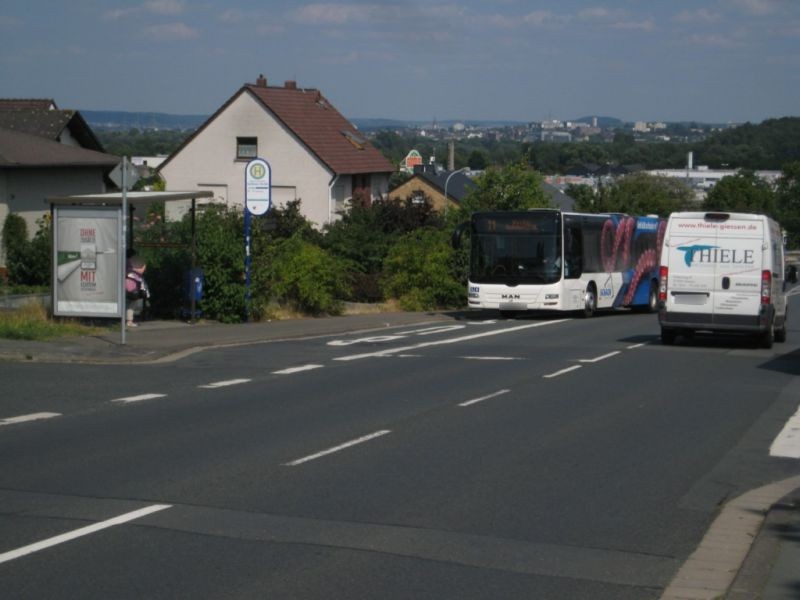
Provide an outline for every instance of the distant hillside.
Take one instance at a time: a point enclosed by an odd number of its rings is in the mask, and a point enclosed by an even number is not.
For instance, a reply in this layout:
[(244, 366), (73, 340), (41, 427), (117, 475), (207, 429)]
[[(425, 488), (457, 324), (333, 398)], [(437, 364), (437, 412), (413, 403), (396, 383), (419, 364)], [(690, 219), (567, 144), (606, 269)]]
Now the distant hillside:
[(787, 163), (800, 160), (800, 117), (784, 117), (775, 119), (769, 119), (757, 124), (748, 123), (716, 133), (703, 142), (695, 153), (695, 158), (698, 163), (706, 164), (714, 168), (721, 168), (727, 165), (745, 165), (753, 169), (779, 169)]
[(208, 115), (177, 115), (153, 112), (96, 111), (86, 110), (79, 111), (93, 130), (125, 130), (134, 128), (145, 129), (194, 130), (207, 120)]

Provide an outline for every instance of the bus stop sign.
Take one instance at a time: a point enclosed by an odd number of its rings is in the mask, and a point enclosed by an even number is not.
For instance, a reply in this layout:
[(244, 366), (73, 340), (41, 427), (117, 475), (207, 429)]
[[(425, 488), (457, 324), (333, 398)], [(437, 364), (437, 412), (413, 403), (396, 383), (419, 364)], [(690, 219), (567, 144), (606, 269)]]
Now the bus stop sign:
[(248, 211), (254, 215), (262, 215), (267, 213), (271, 206), (271, 169), (268, 163), (264, 159), (257, 158), (247, 163), (246, 169), (245, 194), (245, 205)]

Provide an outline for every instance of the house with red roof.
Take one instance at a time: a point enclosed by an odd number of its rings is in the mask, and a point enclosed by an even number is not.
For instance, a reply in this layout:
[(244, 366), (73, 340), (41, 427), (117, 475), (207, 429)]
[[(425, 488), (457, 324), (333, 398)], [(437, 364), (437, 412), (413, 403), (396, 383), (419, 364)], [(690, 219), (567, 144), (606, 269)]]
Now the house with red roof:
[[(255, 84), (245, 84), (191, 136), (162, 163), (158, 170), (166, 184), (166, 190), (212, 190), (215, 201), (232, 207), (243, 207), (245, 190), (245, 166), (251, 159), (260, 158), (270, 163), (273, 206), (284, 206), (288, 201), (301, 200), (301, 212), (319, 227), (335, 220), (354, 198), (366, 201), (386, 196), (393, 166), (317, 89), (301, 88), (292, 80), (281, 86), (270, 86), (262, 74)], [(167, 219), (178, 219), (188, 210), (188, 204), (174, 202), (167, 207)]]

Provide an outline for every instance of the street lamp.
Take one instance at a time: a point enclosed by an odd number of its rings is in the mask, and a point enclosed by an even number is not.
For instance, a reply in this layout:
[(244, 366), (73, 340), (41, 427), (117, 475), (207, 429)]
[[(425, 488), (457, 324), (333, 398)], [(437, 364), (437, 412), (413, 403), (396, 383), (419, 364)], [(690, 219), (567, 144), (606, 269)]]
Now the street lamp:
[(446, 179), (444, 189), (444, 215), (446, 218), (447, 212), (448, 204), (447, 197), (448, 199), (447, 189), (449, 182), (450, 178), (458, 173), (463, 172), (469, 170), (468, 166), (454, 171), (449, 174)]

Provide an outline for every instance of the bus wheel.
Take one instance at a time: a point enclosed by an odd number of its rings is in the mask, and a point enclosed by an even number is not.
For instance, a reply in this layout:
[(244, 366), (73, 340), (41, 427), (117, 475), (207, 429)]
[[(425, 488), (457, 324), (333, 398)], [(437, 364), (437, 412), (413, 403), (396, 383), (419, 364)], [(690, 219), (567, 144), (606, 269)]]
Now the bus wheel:
[(592, 317), (595, 313), (597, 306), (596, 291), (593, 283), (590, 283), (587, 287), (584, 296), (585, 303), (583, 310), (583, 315), (586, 319)]

